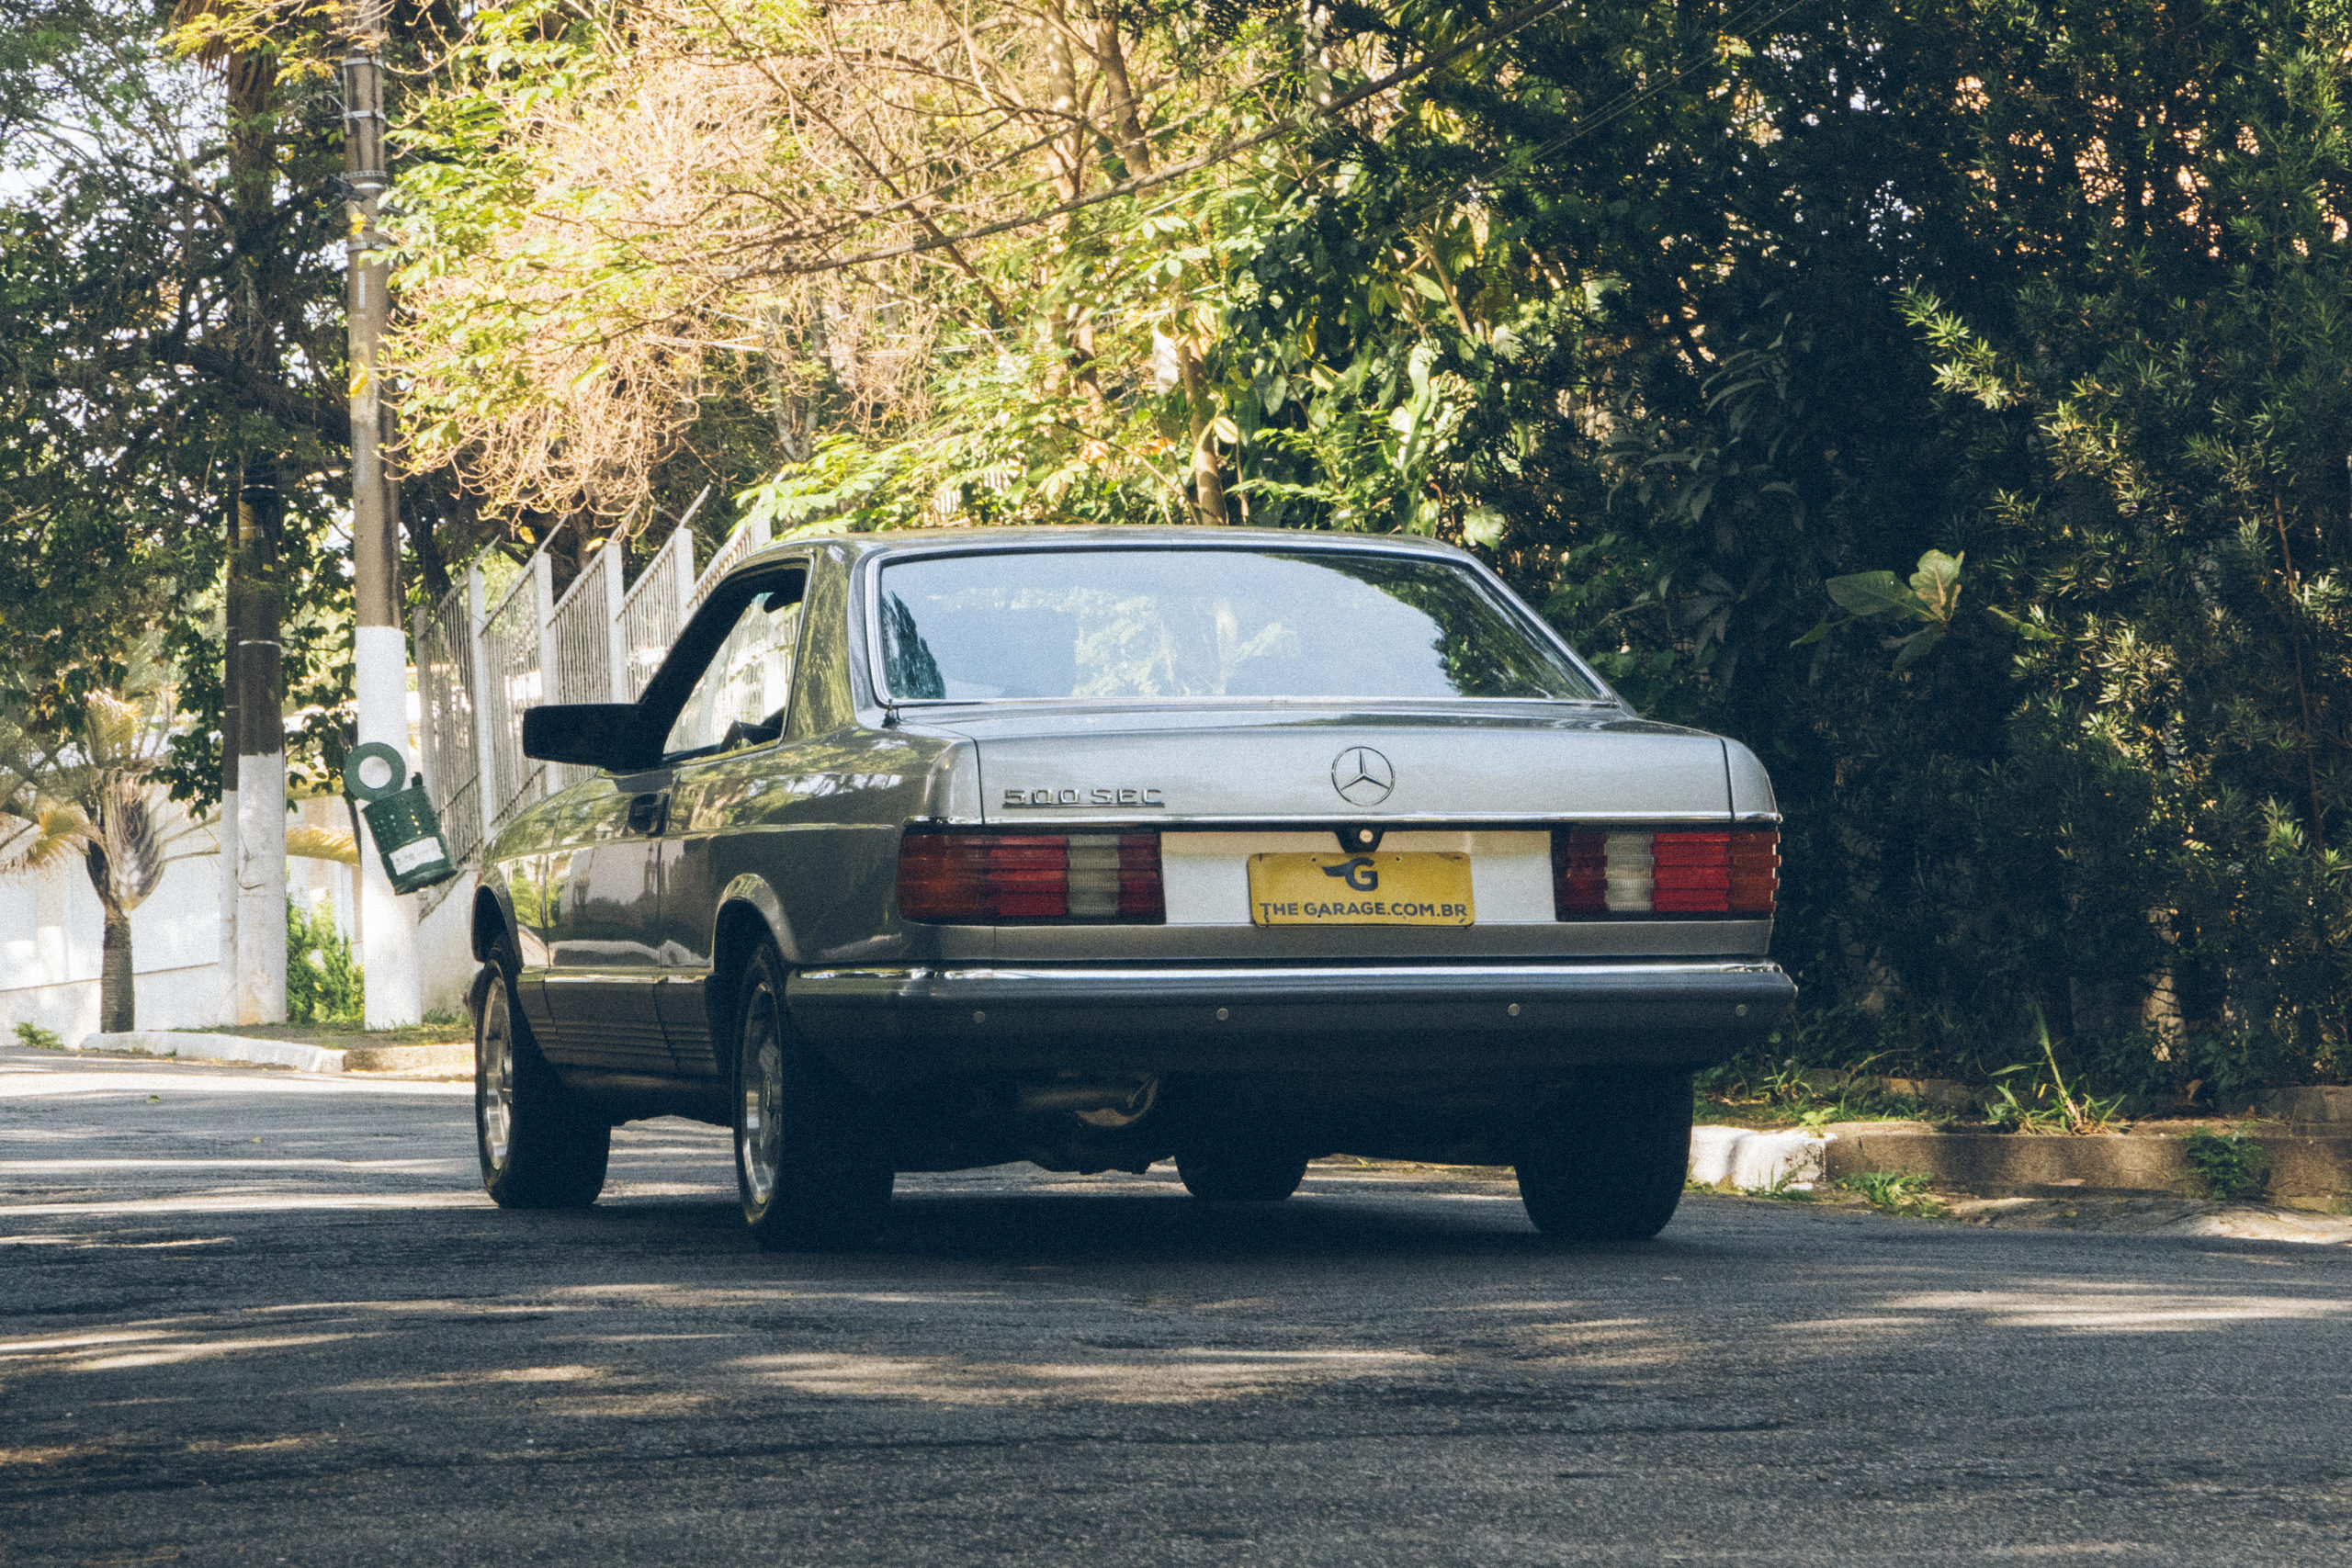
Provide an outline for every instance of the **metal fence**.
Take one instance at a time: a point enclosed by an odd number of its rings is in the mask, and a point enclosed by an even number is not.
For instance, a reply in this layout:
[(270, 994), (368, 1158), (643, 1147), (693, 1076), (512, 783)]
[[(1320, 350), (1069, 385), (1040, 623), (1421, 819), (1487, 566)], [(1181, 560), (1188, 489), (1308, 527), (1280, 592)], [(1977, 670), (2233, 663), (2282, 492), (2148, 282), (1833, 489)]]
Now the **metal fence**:
[[(624, 583), (625, 551), (599, 548), (558, 601), (545, 547), (534, 554), (495, 603), (489, 604), (479, 564), (437, 604), (417, 610), (413, 630), (425, 784), (455, 858), (462, 863), (526, 807), (585, 776), (592, 769), (534, 761), (521, 753), (522, 714), (541, 702), (631, 702), (640, 695), (692, 612), (723, 576), (772, 536), (764, 522), (737, 528), (699, 573), (695, 572), (691, 510), (632, 583)], [(424, 895), (435, 903), (459, 884), (452, 881)]]
[(752, 525), (740, 527), (722, 544), (698, 579), (695, 580), (689, 593), (687, 611), (697, 607), (720, 578), (752, 552), (770, 542), (771, 534), (763, 518)]
[(619, 624), (627, 700), (634, 700), (643, 693), (681, 629), (691, 608), (695, 586), (691, 530), (682, 525), (660, 549), (624, 596)]
[[(610, 570), (622, 552), (610, 547), (596, 550), (549, 613), (546, 640), (553, 654), (548, 664), (548, 700), (559, 703), (605, 703), (615, 700), (616, 691), (611, 650), (616, 619), (607, 600), (607, 586), (617, 589), (617, 573)], [(594, 770), (579, 764), (550, 764), (548, 779), (549, 790), (559, 791), (591, 775)]]
[(437, 607), (420, 607), (415, 617), (413, 644), (420, 701), (422, 763), (428, 779), (455, 781), (455, 789), (436, 803), (452, 858), (461, 863), (479, 849), (482, 830), (479, 731), (475, 708), (477, 627), (481, 604), (479, 572), (470, 572), (465, 584), (447, 596)]
[[(540, 796), (545, 771), (520, 752), (521, 713), (545, 700), (546, 633), (552, 610), (552, 570), (543, 550), (535, 555), (484, 618), (477, 660), (477, 707), (487, 733), (484, 763), (489, 790), (483, 795), (483, 837), (488, 838), (517, 811)], [(436, 795), (435, 810), (443, 809), (435, 783), (428, 780), (428, 790)]]

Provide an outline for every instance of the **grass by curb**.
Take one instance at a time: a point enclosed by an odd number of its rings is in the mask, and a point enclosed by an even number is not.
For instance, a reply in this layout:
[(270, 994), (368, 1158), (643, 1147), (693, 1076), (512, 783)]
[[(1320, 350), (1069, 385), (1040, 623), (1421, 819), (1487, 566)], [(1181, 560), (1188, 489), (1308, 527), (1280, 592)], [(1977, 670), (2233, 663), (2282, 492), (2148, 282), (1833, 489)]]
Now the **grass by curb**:
[(2270, 1174), (2268, 1155), (2262, 1145), (2240, 1129), (2220, 1134), (2201, 1129), (2190, 1133), (2184, 1141), (2184, 1156), (2211, 1197), (2224, 1201), (2259, 1196), (2268, 1185)]
[(1947, 1217), (1949, 1212), (1944, 1202), (1930, 1192), (1930, 1179), (1924, 1175), (1869, 1172), (1847, 1176), (1836, 1185), (1859, 1196), (1871, 1207), (1883, 1213), (1903, 1216), (1928, 1218)]
[(284, 1023), (223, 1026), (170, 1032), (236, 1035), (243, 1038), (285, 1041), (334, 1049), (457, 1043), (472, 1044), (470, 1022), (460, 1015), (389, 1030), (370, 1031), (352, 1024), (321, 1024)]

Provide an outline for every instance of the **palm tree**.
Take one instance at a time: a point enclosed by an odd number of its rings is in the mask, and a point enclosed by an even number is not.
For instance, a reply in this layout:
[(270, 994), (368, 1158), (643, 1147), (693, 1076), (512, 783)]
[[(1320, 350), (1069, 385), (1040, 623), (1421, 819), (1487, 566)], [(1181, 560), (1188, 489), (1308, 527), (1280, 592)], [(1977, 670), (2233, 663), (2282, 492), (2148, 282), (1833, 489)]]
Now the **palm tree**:
[(29, 724), (23, 710), (0, 706), (0, 874), (35, 872), (78, 854), (105, 912), (99, 1010), (102, 1032), (135, 1029), (131, 912), (159, 886), (168, 862), (204, 849), (187, 847), (201, 827), (166, 798), (158, 779), (177, 719), (175, 693), (153, 660), (141, 659), (120, 688), (91, 694), (67, 723), (55, 728)]

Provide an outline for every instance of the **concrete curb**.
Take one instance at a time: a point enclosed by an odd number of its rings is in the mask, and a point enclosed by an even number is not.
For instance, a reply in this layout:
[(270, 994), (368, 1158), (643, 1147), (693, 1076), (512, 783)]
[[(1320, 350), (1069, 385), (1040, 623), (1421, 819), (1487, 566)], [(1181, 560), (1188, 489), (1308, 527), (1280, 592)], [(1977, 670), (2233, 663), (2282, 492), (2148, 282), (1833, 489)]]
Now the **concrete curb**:
[[(2203, 1185), (2187, 1158), (2184, 1139), (2169, 1135), (2038, 1136), (2030, 1134), (1882, 1131), (1832, 1136), (1826, 1153), (1825, 1171), (1830, 1180), (1864, 1172), (1926, 1175), (1936, 1181), (1987, 1196), (2047, 1196), (2066, 1191), (2200, 1193)], [(2269, 1161), (2268, 1201), (2293, 1206), (2336, 1206), (2352, 1200), (2352, 1138), (2257, 1134), (2250, 1140), (2260, 1145)]]
[[(1868, 1172), (1923, 1176), (1945, 1187), (1992, 1198), (2150, 1193), (2193, 1199), (2204, 1193), (2204, 1184), (2188, 1159), (2184, 1138), (2171, 1134), (2059, 1136), (1864, 1127), (1816, 1135), (1790, 1131), (1768, 1133), (1725, 1125), (1693, 1127), (1688, 1179), (1699, 1185), (1745, 1190), (1805, 1190)], [(2352, 1135), (2254, 1134), (2267, 1159), (2267, 1201), (2288, 1207), (2339, 1212), (2352, 1206)]]
[(236, 1061), (288, 1066), (310, 1072), (341, 1073), (345, 1066), (345, 1052), (290, 1042), (254, 1039), (217, 1033), (140, 1031), (109, 1033), (95, 1032), (81, 1040), (77, 1049), (131, 1053), (190, 1060)]
[(1731, 1126), (1702, 1124), (1692, 1127), (1689, 1179), (1704, 1186), (1770, 1190), (1788, 1188), (1804, 1189), (1825, 1179), (1828, 1139), (1798, 1132), (1765, 1133)]
[(2308, 1086), (2275, 1091), (2257, 1098), (2252, 1108), (2266, 1117), (2292, 1123), (2352, 1123), (2352, 1087), (2332, 1086)]

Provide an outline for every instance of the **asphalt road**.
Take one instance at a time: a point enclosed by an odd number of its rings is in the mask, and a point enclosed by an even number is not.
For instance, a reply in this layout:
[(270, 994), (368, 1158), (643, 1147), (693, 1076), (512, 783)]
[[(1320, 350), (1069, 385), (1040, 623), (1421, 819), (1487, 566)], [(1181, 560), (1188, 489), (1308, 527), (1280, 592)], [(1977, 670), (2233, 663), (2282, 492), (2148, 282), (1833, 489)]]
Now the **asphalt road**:
[(1700, 1198), (1652, 1245), (1569, 1251), (1541, 1243), (1505, 1187), (1317, 1172), (1299, 1199), (1267, 1211), (1210, 1212), (1165, 1177), (1063, 1179), (1019, 1169), (901, 1179), (891, 1226), (874, 1251), (826, 1260), (759, 1255), (739, 1230), (723, 1134), (667, 1121), (625, 1131), (605, 1201), (581, 1215), (503, 1214), (478, 1193), (464, 1089), (0, 1052), (0, 1563), (1510, 1564), (1577, 1562), (1949, 1562), (2007, 1558), (2197, 1562), (2352, 1563), (2352, 1250), (2266, 1243), (1996, 1230)]

